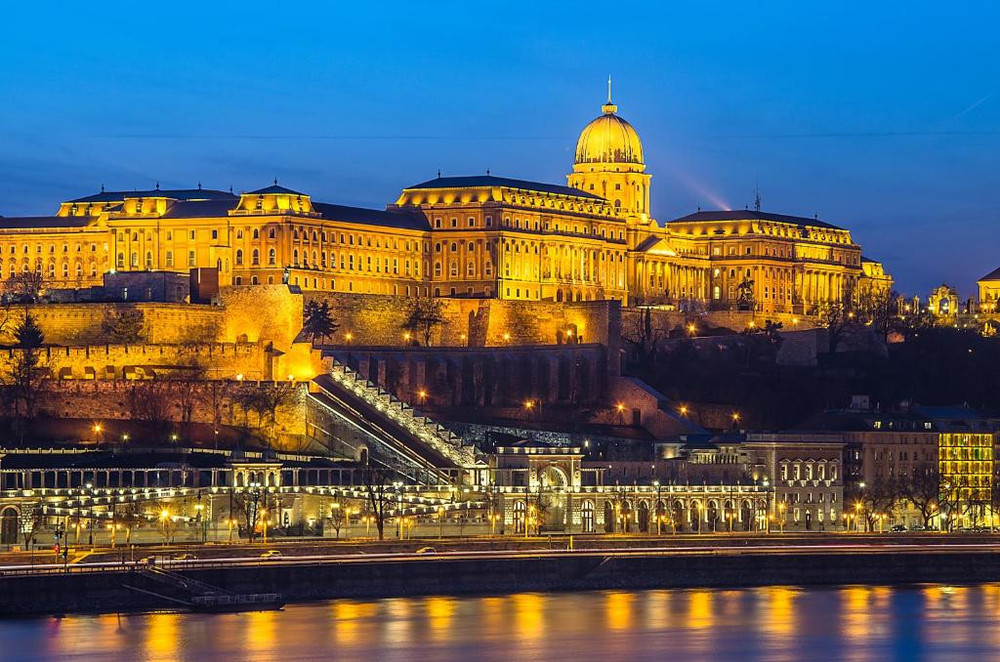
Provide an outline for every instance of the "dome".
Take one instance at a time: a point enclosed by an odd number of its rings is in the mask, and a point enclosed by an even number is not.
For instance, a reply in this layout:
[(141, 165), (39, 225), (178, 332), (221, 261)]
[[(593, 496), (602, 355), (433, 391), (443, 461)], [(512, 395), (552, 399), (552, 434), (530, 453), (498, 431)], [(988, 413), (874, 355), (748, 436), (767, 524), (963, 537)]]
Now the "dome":
[(576, 148), (575, 165), (594, 163), (614, 163), (644, 165), (642, 144), (636, 131), (631, 124), (616, 114), (618, 108), (609, 100), (602, 108), (603, 114), (592, 121), (585, 127), (580, 136)]

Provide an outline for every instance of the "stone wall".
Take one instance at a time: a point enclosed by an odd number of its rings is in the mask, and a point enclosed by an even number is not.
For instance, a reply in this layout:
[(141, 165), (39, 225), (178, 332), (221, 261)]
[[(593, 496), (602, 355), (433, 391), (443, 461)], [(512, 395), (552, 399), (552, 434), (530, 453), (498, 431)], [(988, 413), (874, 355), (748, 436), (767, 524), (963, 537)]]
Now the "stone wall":
[(340, 347), (329, 351), (328, 356), (350, 367), (404, 401), (429, 408), (470, 407), (521, 407), (526, 399), (541, 400), (543, 406), (562, 405), (590, 405), (606, 401), (609, 380), (613, 378), (616, 362), (609, 362), (608, 350), (598, 343), (542, 346), (512, 346), (503, 348), (409, 347)]
[[(238, 394), (248, 389), (268, 388), (269, 382), (201, 381), (170, 381), (142, 382), (117, 380), (74, 381), (49, 381), (42, 392), (38, 405), (39, 414), (60, 418), (97, 421), (118, 420), (142, 420), (151, 408), (146, 404), (136, 404), (141, 396), (146, 403), (152, 398), (162, 397), (164, 404), (162, 409), (163, 420), (175, 423), (205, 423), (239, 427), (246, 425), (253, 430), (262, 428), (257, 412), (251, 412), (248, 417), (237, 403)], [(276, 409), (273, 433), (277, 449), (298, 450), (305, 431), (305, 401), (308, 388), (308, 383), (297, 383), (289, 403)], [(156, 389), (138, 395), (134, 389)]]
[[(59, 345), (76, 346), (101, 343), (107, 340), (100, 326), (107, 313), (115, 308), (116, 304), (108, 303), (55, 303), (53, 304), (13, 305), (6, 311), (7, 321), (0, 336), (0, 342), (11, 343), (13, 339), (11, 333), (29, 308), (44, 333), (46, 343)], [(152, 343), (180, 343), (192, 341), (211, 342), (220, 339), (225, 311), (218, 306), (183, 304), (151, 303), (139, 303), (134, 306), (143, 312), (145, 319), (144, 333), (146, 341)]]
[[(486, 299), (438, 299), (442, 302), (444, 322), (433, 330), (431, 344), (437, 346), (491, 346), (553, 344), (581, 338), (583, 342), (617, 346), (620, 330), (620, 303), (616, 301), (568, 302), (564, 303)], [(411, 300), (394, 296), (348, 293), (306, 292), (305, 300), (329, 301), (335, 319), (340, 325), (335, 341), (344, 343), (347, 332), (352, 335), (351, 342), (364, 345), (397, 346), (404, 343), (402, 327), (411, 312)]]

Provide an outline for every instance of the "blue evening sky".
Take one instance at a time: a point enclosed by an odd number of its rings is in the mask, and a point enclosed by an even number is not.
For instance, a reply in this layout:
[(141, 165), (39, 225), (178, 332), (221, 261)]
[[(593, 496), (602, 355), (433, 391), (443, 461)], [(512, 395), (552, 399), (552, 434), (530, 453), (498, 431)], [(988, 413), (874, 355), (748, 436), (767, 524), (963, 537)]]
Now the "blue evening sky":
[(599, 112), (608, 73), (614, 75), (615, 101), (641, 134), (653, 180), (653, 213), (662, 221), (702, 208), (751, 205), (757, 181), (767, 211), (819, 217), (850, 228), (867, 255), (884, 260), (903, 291), (922, 294), (944, 280), (970, 295), (976, 278), (1000, 265), (1000, 166), (1000, 8), (988, 2), (410, 2), (87, 2), (8, 2), (0, 28), (0, 215), (53, 213), (59, 201), (108, 188), (191, 187), (254, 189), (274, 179), (328, 202), (377, 207), (393, 202), (402, 187), (436, 176), (483, 173), (564, 183), (579, 130)]

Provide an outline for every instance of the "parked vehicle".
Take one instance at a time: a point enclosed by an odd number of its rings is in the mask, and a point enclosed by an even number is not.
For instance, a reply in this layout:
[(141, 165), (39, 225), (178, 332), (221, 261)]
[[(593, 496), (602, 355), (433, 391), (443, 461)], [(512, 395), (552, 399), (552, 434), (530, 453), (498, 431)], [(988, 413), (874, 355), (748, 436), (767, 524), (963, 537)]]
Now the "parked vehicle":
[(274, 560), (282, 558), (282, 554), (280, 551), (271, 549), (273, 550), (268, 550), (261, 554), (260, 558), (263, 560)]
[(907, 530), (906, 525), (898, 524), (891, 527), (888, 531), (895, 533), (906, 532)]
[(418, 554), (432, 554), (436, 553), (436, 549), (430, 546), (426, 546), (418, 549), (415, 553)]

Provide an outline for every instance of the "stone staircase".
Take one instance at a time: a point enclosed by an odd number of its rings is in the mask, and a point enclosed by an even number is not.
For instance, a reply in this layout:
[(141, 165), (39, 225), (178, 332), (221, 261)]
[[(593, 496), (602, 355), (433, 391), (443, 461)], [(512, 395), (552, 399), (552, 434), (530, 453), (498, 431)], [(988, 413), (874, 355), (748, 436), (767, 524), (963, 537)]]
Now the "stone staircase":
[[(330, 372), (325, 375), (333, 384), (357, 398), (401, 429), (405, 431), (412, 441), (422, 445), (457, 468), (481, 468), (486, 464), (475, 446), (463, 443), (463, 439), (435, 421), (419, 413), (411, 406), (368, 380), (344, 364), (334, 361)], [(322, 387), (324, 381), (317, 377), (317, 383)]]

